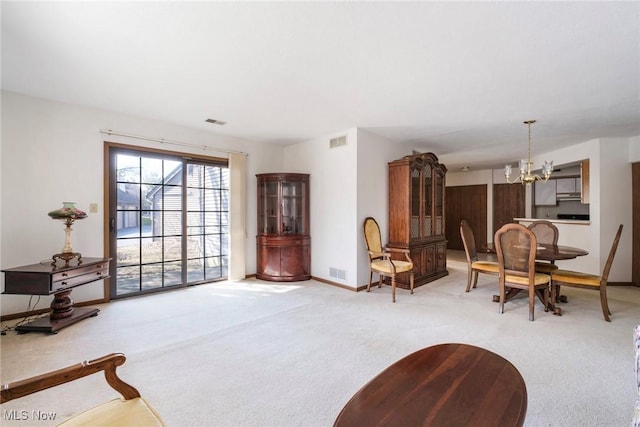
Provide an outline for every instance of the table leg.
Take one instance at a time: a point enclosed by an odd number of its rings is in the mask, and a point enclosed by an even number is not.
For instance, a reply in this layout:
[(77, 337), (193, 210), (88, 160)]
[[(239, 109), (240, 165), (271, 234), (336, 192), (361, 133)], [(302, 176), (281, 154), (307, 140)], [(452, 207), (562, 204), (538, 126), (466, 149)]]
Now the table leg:
[(561, 308), (555, 305), (559, 298), (559, 286), (553, 283), (550, 283), (550, 287), (551, 295), (550, 297), (548, 310), (552, 311), (554, 315), (561, 316), (562, 314)]

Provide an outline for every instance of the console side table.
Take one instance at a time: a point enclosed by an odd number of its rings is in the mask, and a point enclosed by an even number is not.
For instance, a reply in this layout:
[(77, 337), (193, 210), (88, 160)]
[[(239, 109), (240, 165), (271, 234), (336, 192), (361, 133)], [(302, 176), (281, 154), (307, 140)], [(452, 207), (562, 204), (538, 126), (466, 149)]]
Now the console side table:
[(5, 275), (5, 287), (4, 294), (43, 295), (54, 295), (54, 299), (51, 304), (52, 311), (48, 317), (41, 317), (29, 323), (15, 327), (18, 333), (35, 332), (55, 333), (59, 330), (88, 317), (96, 316), (100, 309), (85, 307), (74, 307), (71, 295), (72, 288), (104, 279), (109, 277), (109, 262), (112, 258), (82, 258), (80, 262), (73, 260), (67, 265), (63, 262), (34, 264), (2, 270)]

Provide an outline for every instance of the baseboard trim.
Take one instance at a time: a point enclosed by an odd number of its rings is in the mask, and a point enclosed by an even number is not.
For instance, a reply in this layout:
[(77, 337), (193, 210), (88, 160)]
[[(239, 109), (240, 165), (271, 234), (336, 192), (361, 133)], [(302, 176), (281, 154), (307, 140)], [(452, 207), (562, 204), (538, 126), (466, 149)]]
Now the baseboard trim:
[(607, 282), (607, 286), (629, 286), (640, 287), (632, 282)]
[(356, 288), (349, 286), (336, 282), (313, 276), (311, 278), (316, 281), (333, 286), (341, 288), (346, 290), (358, 292), (366, 289), (367, 285), (363, 285)]

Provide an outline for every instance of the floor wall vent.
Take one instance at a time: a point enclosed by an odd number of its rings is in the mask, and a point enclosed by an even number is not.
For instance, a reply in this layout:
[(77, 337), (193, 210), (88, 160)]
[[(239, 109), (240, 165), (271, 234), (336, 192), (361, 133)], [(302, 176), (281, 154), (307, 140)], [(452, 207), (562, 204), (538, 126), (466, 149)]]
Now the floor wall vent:
[(330, 277), (342, 280), (346, 280), (346, 270), (333, 267), (330, 267)]

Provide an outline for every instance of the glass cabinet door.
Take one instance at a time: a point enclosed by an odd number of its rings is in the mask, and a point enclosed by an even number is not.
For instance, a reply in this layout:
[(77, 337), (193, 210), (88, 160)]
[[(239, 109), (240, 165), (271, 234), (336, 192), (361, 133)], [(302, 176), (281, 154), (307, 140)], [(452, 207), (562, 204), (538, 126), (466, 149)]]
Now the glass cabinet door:
[(444, 174), (440, 171), (436, 171), (434, 175), (435, 181), (435, 204), (434, 208), (435, 224), (435, 235), (444, 235), (444, 219), (443, 215), (444, 209), (443, 205), (444, 193)]
[(420, 224), (421, 214), (421, 167), (415, 167), (411, 169), (410, 196), (410, 239), (412, 240), (419, 239), (421, 234), (420, 232), (421, 228)]
[(305, 217), (306, 213), (304, 207), (304, 186), (302, 182), (282, 182), (282, 234), (303, 234), (306, 232), (305, 227)]
[(423, 223), (423, 233), (422, 237), (429, 237), (433, 235), (433, 222), (432, 218), (433, 214), (432, 195), (432, 188), (433, 184), (432, 177), (432, 169), (431, 165), (427, 164), (423, 167), (424, 191), (424, 203), (423, 216), (424, 214)]
[(278, 227), (278, 211), (278, 183), (274, 181), (267, 181), (262, 183), (259, 189), (259, 216), (258, 220), (259, 232), (265, 234), (275, 234), (279, 232)]

